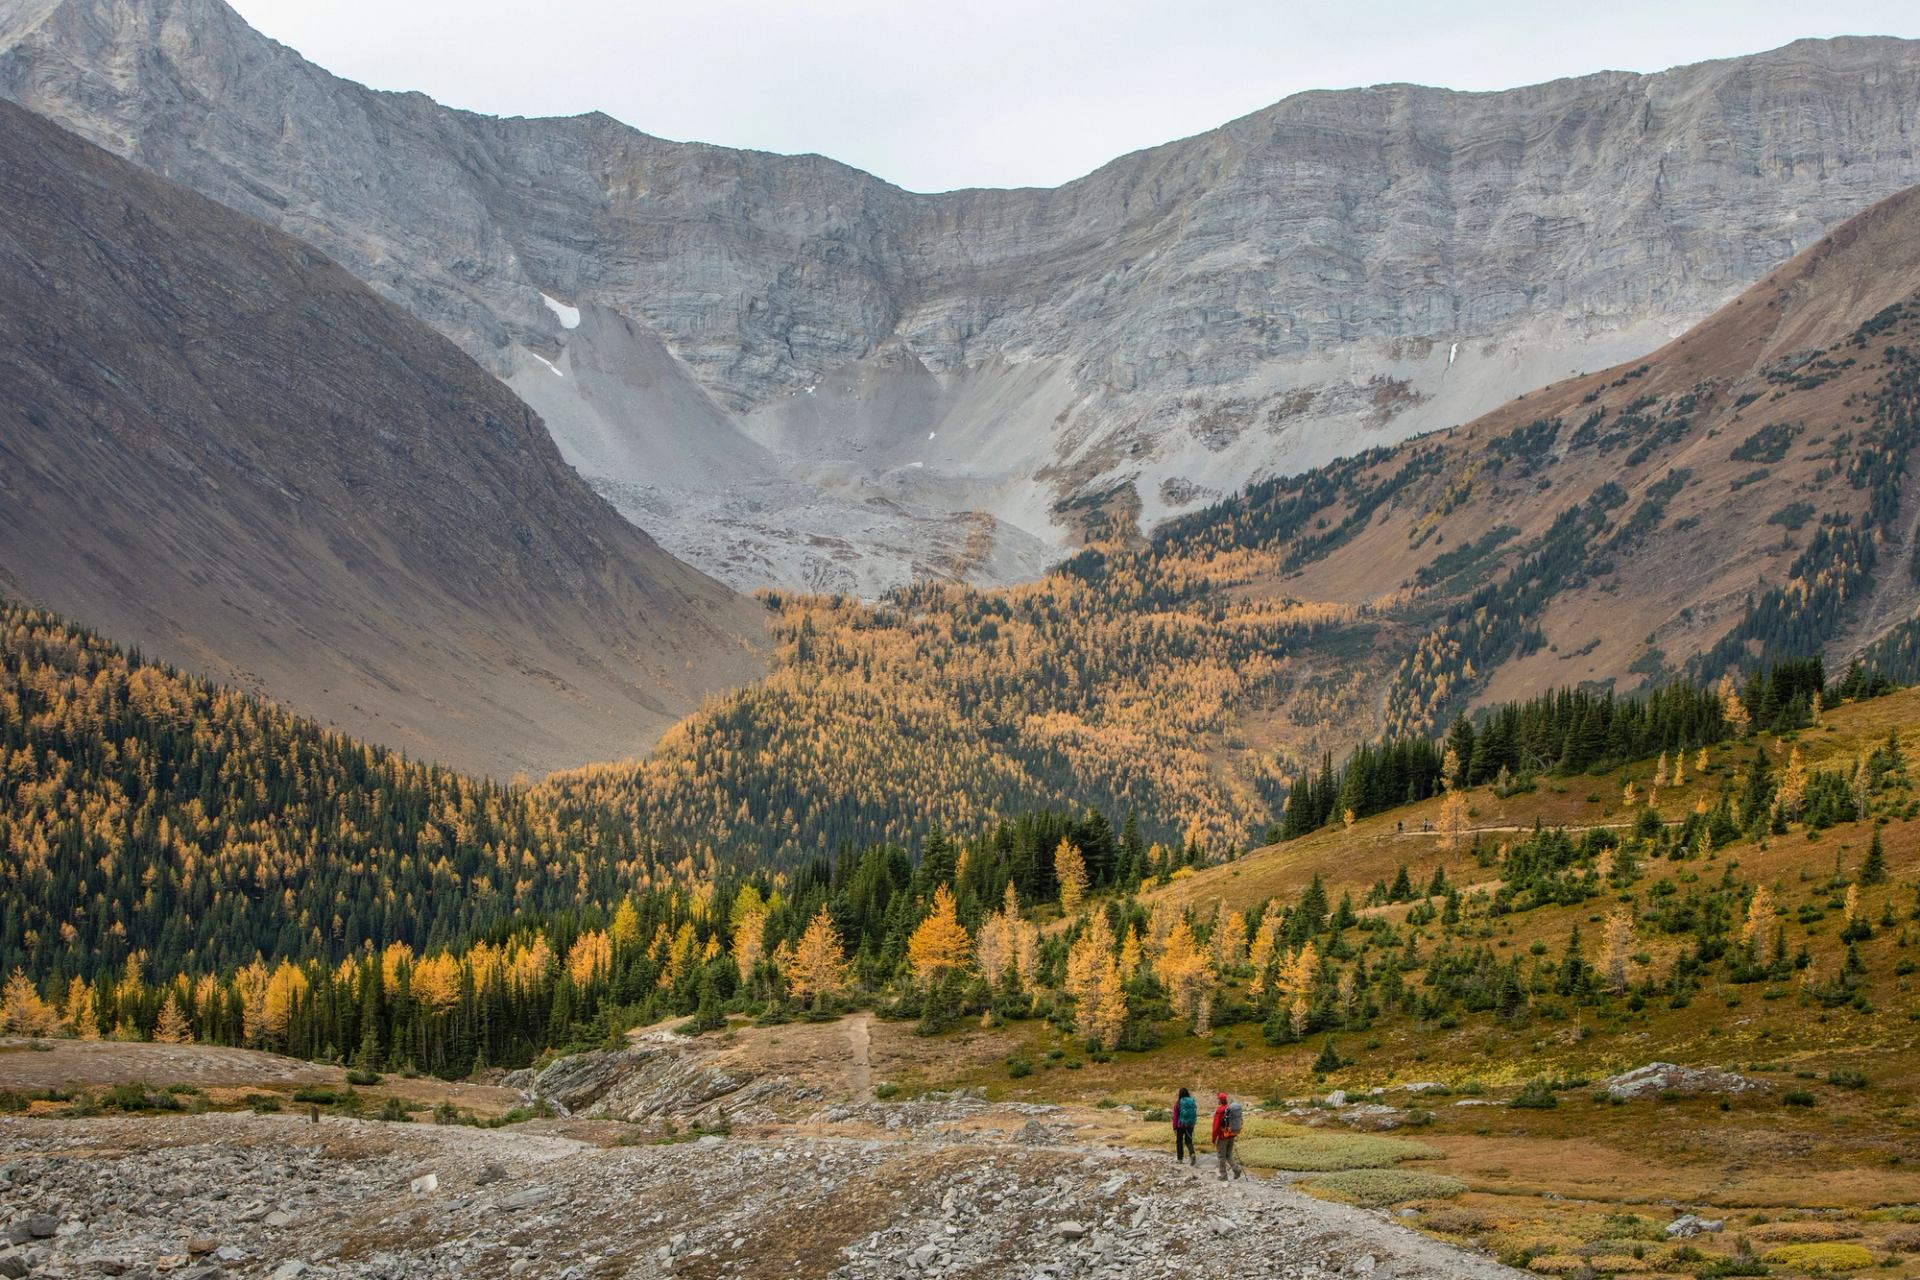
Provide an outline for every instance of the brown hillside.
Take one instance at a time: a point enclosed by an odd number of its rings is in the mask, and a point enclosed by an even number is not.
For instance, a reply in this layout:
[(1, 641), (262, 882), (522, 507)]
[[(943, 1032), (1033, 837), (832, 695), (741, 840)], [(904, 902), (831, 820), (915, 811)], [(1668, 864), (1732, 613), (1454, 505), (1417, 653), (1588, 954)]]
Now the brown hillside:
[(496, 776), (642, 752), (707, 692), (750, 679), (758, 669), (759, 610), (669, 555), (619, 517), (564, 464), (540, 422), (502, 386), (449, 343), (295, 240), (122, 162), (12, 105), (0, 103), (0, 589), (59, 610), (162, 658), (272, 696), (352, 734)]
[[(1265, 592), (1360, 603), (1393, 597), (1383, 614), (1404, 621), (1462, 591), (1422, 584), (1420, 573), (1504, 527), (1515, 531), (1457, 587), (1494, 580), (1562, 516), (1611, 482), (1626, 492), (1604, 536), (1616, 536), (1649, 500), (1663, 508), (1647, 527), (1560, 584), (1534, 618), (1548, 644), (1477, 672), (1473, 701), (1500, 701), (1567, 684), (1599, 680), (1627, 690), (1710, 649), (1741, 618), (1751, 594), (1792, 581), (1794, 564), (1822, 519), (1862, 520), (1871, 495), (1846, 474), (1894, 370), (1884, 348), (1912, 337), (1911, 314), (1870, 339), (1850, 340), (1862, 324), (1920, 293), (1920, 196), (1909, 190), (1861, 214), (1684, 335), (1639, 361), (1548, 386), (1467, 425), (1393, 450), (1368, 470), (1390, 477), (1426, 448), (1441, 452), (1425, 466), (1432, 476), (1334, 553), (1260, 583)], [(1916, 511), (1911, 475), (1894, 485), (1898, 513), (1881, 531), (1873, 593), (1821, 634), (1830, 662), (1843, 662), (1912, 612), (1917, 591), (1905, 573)], [(1528, 461), (1513, 443), (1530, 424), (1558, 423), (1552, 443)], [(1912, 423), (1909, 391), (1905, 422), (1892, 424), (1902, 458)], [(1583, 424), (1597, 415), (1594, 444), (1578, 443)], [(1786, 429), (1777, 446), (1754, 437), (1769, 427)], [(1682, 474), (1677, 491), (1662, 501), (1660, 483)]]

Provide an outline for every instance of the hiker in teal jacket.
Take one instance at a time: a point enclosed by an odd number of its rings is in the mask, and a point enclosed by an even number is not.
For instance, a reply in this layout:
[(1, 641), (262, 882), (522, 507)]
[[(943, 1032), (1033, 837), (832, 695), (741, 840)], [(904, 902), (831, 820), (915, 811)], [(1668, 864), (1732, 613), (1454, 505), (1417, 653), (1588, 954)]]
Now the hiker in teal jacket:
[(1197, 1124), (1197, 1103), (1187, 1088), (1181, 1087), (1173, 1113), (1173, 1127), (1176, 1139), (1176, 1162), (1183, 1160), (1197, 1165), (1193, 1134)]

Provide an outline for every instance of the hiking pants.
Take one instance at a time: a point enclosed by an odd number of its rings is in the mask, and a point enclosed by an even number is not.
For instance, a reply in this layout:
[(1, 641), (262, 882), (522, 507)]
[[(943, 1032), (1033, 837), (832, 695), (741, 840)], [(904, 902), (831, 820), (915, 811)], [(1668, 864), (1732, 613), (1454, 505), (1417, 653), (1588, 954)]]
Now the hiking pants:
[(1214, 1142), (1219, 1168), (1219, 1178), (1223, 1181), (1228, 1180), (1230, 1175), (1235, 1178), (1243, 1176), (1244, 1168), (1234, 1155), (1235, 1137), (1223, 1136)]
[(1194, 1125), (1174, 1126), (1176, 1141), (1176, 1161), (1189, 1158), (1197, 1162), (1197, 1156), (1193, 1137)]

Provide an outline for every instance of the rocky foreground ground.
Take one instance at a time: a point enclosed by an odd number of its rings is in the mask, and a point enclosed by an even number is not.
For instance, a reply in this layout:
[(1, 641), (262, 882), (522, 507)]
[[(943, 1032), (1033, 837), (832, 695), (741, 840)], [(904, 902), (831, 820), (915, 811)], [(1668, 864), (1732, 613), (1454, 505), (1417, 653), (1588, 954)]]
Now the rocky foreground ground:
[(1164, 1157), (1063, 1144), (1039, 1123), (957, 1135), (929, 1127), (899, 1126), (883, 1137), (800, 1131), (649, 1145), (609, 1145), (608, 1127), (573, 1121), (498, 1130), (236, 1112), (146, 1118), (0, 1120), (0, 1217), (11, 1245), (0, 1251), (0, 1276), (77, 1276), (466, 1277), (1017, 1277), (1286, 1276), (1494, 1277), (1515, 1274), (1363, 1211), (1316, 1201), (1279, 1184), (1250, 1179), (1229, 1185)]

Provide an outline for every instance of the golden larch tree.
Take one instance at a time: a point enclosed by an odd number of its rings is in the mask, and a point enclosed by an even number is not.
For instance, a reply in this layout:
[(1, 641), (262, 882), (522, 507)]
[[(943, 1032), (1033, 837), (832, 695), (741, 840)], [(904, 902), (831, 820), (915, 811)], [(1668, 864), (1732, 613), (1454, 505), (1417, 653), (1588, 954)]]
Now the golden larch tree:
[(1779, 919), (1772, 892), (1766, 885), (1760, 885), (1755, 890), (1750, 902), (1741, 934), (1741, 942), (1748, 947), (1752, 961), (1756, 966), (1767, 963), (1769, 945)]
[(0, 994), (0, 1023), (9, 1033), (34, 1037), (50, 1036), (58, 1027), (59, 1019), (54, 1009), (41, 996), (33, 983), (20, 968), (15, 968)]
[(63, 1029), (67, 1035), (84, 1040), (96, 1040), (100, 1038), (98, 1003), (95, 991), (91, 984), (77, 976), (69, 982), (62, 1019)]
[(1799, 748), (1795, 746), (1791, 751), (1779, 783), (1776, 799), (1784, 816), (1791, 821), (1799, 817), (1804, 801), (1808, 779)]
[(822, 905), (803, 934), (786, 965), (785, 975), (791, 996), (802, 1002), (817, 998), (833, 1000), (845, 992), (847, 981), (847, 967), (842, 940), (826, 908)]
[(747, 981), (765, 954), (765, 930), (769, 912), (757, 891), (752, 885), (743, 886), (734, 903), (730, 914), (732, 954), (741, 980)]
[(1724, 675), (1718, 687), (1723, 718), (1736, 738), (1745, 736), (1751, 723), (1751, 716), (1741, 700), (1737, 686), (1731, 673)]
[(1230, 908), (1223, 900), (1217, 907), (1211, 945), (1213, 962), (1217, 972), (1224, 976), (1240, 971), (1247, 963), (1248, 941), (1245, 920), (1241, 913)]
[(1063, 988), (1066, 994), (1084, 1006), (1091, 997), (1101, 975), (1101, 966), (1114, 955), (1114, 940), (1104, 912), (1095, 911), (1083, 926), (1068, 952)]
[(1087, 1006), (1082, 1008), (1080, 1022), (1083, 1036), (1100, 1044), (1103, 1049), (1111, 1051), (1117, 1048), (1124, 1034), (1128, 1016), (1124, 982), (1115, 958), (1110, 954), (1102, 965), (1098, 981)]
[(1054, 866), (1059, 886), (1059, 899), (1062, 911), (1066, 915), (1074, 915), (1085, 896), (1088, 880), (1084, 857), (1079, 849), (1069, 839), (1063, 838), (1055, 849)]
[(916, 982), (923, 986), (930, 986), (947, 973), (965, 972), (971, 959), (972, 941), (967, 931), (957, 920), (957, 904), (949, 887), (943, 884), (937, 888), (932, 910), (916, 929), (908, 940), (908, 957)]
[(181, 1044), (192, 1043), (193, 1037), (189, 1021), (181, 1006), (176, 992), (169, 992), (158, 1016), (153, 1036), (154, 1042), (166, 1044)]
[(1623, 908), (1618, 908), (1609, 915), (1605, 923), (1602, 951), (1602, 967), (1610, 990), (1616, 994), (1623, 993), (1628, 985), (1628, 965), (1634, 939), (1631, 915)]
[(609, 935), (603, 930), (588, 930), (577, 937), (567, 953), (566, 970), (576, 986), (585, 987), (605, 979), (611, 973), (612, 951)]
[(631, 898), (622, 898), (608, 931), (610, 943), (616, 955), (622, 955), (639, 942), (639, 917)]
[(1463, 794), (1449, 789), (1441, 804), (1438, 821), (1441, 849), (1450, 851), (1458, 848), (1463, 840), (1468, 826), (1467, 802)]
[(1118, 961), (1120, 974), (1123, 980), (1131, 980), (1139, 973), (1143, 960), (1143, 948), (1138, 926), (1130, 923), (1120, 948)]
[(463, 976), (460, 962), (450, 953), (442, 952), (417, 962), (413, 972), (412, 987), (413, 994), (433, 1012), (446, 1012), (455, 1007), (459, 1000)]
[(1251, 941), (1248, 961), (1253, 973), (1248, 984), (1248, 994), (1256, 998), (1264, 992), (1270, 979), (1269, 972), (1278, 951), (1279, 932), (1281, 924), (1281, 913), (1276, 904), (1269, 902)]
[(1203, 998), (1211, 995), (1212, 977), (1208, 956), (1200, 950), (1185, 919), (1181, 917), (1176, 920), (1156, 964), (1156, 975), (1167, 991), (1177, 1019), (1185, 1026), (1197, 1025)]

